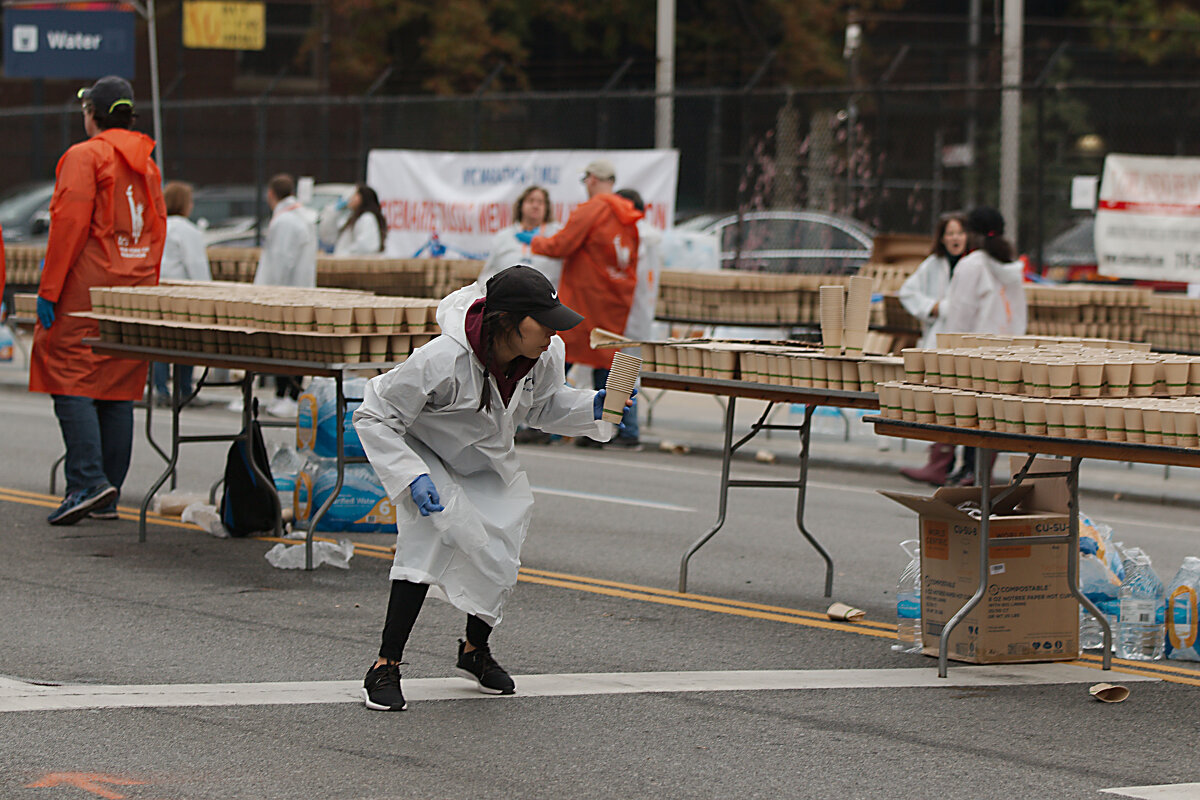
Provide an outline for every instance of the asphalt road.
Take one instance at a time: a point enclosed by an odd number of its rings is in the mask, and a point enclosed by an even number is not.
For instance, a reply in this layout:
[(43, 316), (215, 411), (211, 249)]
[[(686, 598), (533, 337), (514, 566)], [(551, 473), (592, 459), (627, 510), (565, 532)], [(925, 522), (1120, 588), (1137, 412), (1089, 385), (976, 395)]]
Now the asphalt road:
[[(917, 531), (912, 514), (875, 493), (877, 489), (911, 490), (897, 478), (853, 471), (816, 470), (810, 487), (808, 521), (836, 560), (834, 598), (866, 609), (870, 625), (836, 626), (821, 621), (823, 568), (793, 526), (795, 496), (783, 491), (743, 490), (732, 498), (727, 527), (693, 559), (688, 598), (674, 594), (680, 554), (715, 518), (719, 463), (707, 457), (536, 447), (521, 451), (539, 500), (523, 560), (526, 571), (493, 638), (494, 651), (521, 685), (542, 686), (540, 676), (622, 673), (623, 693), (602, 693), (599, 679), (581, 678), (573, 692), (549, 677), (540, 695), (484, 699), (453, 675), (455, 639), (462, 635), (462, 614), (430, 600), (406, 651), (405, 684), (414, 687), (408, 712), (384, 714), (365, 711), (350, 691), (375, 653), (386, 602), (388, 561), (362, 548), (347, 571), (324, 567), (312, 573), (275, 570), (262, 558), (271, 542), (216, 539), (195, 529), (154, 524), (147, 543), (137, 544), (135, 522), (85, 522), (66, 529), (46, 525), (48, 469), (61, 446), (48, 400), (0, 391), (0, 620), (0, 693), (33, 683), (129, 687), (121, 707), (0, 711), (0, 796), (18, 798), (412, 798), (503, 797), (1100, 798), (1105, 788), (1198, 781), (1193, 742), (1200, 672), (1167, 673), (1167, 682), (1064, 666), (1032, 681), (960, 666), (938, 685), (933, 659), (890, 652), (895, 583), (906, 561), (896, 543)], [(1194, 548), (1194, 510), (1089, 499), (1084, 510), (1151, 554), (1165, 580)], [(224, 446), (196, 445), (185, 451), (180, 487), (204, 491), (222, 469)], [(140, 439), (122, 505), (134, 506), (161, 466)], [(312, 701), (257, 702), (263, 684), (313, 682)], [(839, 688), (757, 689), (760, 671), (838, 682)], [(247, 684), (208, 706), (186, 705), (180, 685)], [(192, 432), (229, 430), (236, 418), (223, 410), (204, 408), (184, 415)], [(1125, 681), (1134, 694), (1120, 705), (1101, 705), (1087, 695), (1089, 681)], [(746, 463), (742, 475), (787, 477), (792, 467)], [(722, 671), (739, 671), (737, 689), (710, 692)], [(392, 536), (354, 535), (364, 545), (388, 546)], [(636, 688), (652, 677), (678, 692)]]

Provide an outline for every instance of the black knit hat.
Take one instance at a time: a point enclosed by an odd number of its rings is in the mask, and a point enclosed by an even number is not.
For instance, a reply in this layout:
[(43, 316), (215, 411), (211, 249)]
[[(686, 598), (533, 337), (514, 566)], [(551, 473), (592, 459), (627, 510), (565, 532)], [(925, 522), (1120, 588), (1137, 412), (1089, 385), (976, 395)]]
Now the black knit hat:
[(1005, 229), (1005, 220), (999, 211), (993, 207), (981, 206), (972, 210), (967, 219), (967, 231), (987, 237), (1003, 236)]

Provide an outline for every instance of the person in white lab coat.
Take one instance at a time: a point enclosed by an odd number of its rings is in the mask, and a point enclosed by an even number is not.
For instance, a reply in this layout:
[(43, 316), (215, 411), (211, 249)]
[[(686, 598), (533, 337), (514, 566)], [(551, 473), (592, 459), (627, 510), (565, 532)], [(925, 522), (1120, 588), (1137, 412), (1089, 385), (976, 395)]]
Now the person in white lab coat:
[[(266, 194), (272, 213), (254, 280), (255, 285), (315, 287), (318, 243), (316, 228), (295, 196), (295, 181), (289, 174), (278, 174), (269, 181)], [(276, 400), (267, 407), (267, 412), (276, 417), (294, 417), (297, 412), (297, 402), (301, 389), (300, 380), (294, 376), (276, 375)]]
[[(967, 249), (966, 215), (961, 212), (952, 212), (941, 216), (937, 226), (933, 251), (904, 282), (899, 291), (899, 300), (907, 311), (922, 322), (923, 334), (917, 345), (921, 348), (936, 348), (936, 334), (944, 328), (947, 307), (945, 298), (954, 268)], [(943, 486), (954, 463), (954, 446), (935, 442), (928, 449), (929, 458), (924, 466), (900, 469), (901, 474), (911, 480)]]
[[(1016, 258), (1014, 245), (1004, 237), (1005, 221), (999, 211), (990, 207), (979, 207), (971, 211), (967, 218), (968, 252), (957, 264), (947, 290), (945, 329), (949, 333), (968, 332), (1019, 336), (1026, 334), (1027, 318), (1027, 304), (1023, 285), (1024, 264)], [(964, 448), (963, 462), (947, 481), (948, 485), (973, 485), (976, 478), (975, 448)]]
[[(160, 282), (180, 280), (211, 281), (211, 271), (206, 252), (203, 232), (189, 219), (194, 207), (192, 184), (173, 180), (165, 185), (163, 193), (167, 213), (166, 236), (160, 270)], [(169, 383), (170, 365), (163, 363), (154, 363), (153, 374), (157, 405), (169, 405), (171, 394)], [(184, 397), (191, 394), (193, 369), (191, 365), (176, 365), (176, 377)]]
[(510, 266), (516, 264), (526, 264), (538, 269), (554, 286), (558, 286), (562, 268), (562, 260), (532, 254), (529, 245), (517, 240), (516, 233), (526, 231), (539, 235), (553, 235), (561, 226), (554, 222), (550, 198), (547, 190), (536, 184), (525, 188), (517, 198), (513, 208), (514, 223), (497, 232), (490, 243), (489, 254), (477, 283), (482, 289), (490, 278)]
[(583, 318), (559, 302), (554, 287), (538, 270), (519, 264), (497, 274), (487, 283), (485, 296), (474, 283), (444, 298), (436, 314), (443, 334), (414, 352), (404, 363), (369, 382), (352, 420), (369, 460), (396, 509), (398, 533), (387, 616), (378, 658), (364, 677), (364, 704), (372, 710), (395, 711), (405, 708), (399, 670), (405, 644), (426, 595), (430, 592), (468, 614), (465, 640), (459, 640), (457, 668), (485, 693), (512, 694), (515, 683), (490, 653), (490, 630), (501, 620), (504, 603), (516, 583), (521, 548), (529, 523), (534, 498), (514, 446), (514, 432), (519, 422), (564, 435), (611, 439), (613, 424), (599, 420), (604, 392), (574, 389), (564, 382), (565, 347), (554, 332), (574, 327)]
[(383, 252), (387, 228), (377, 193), (365, 184), (358, 184), (348, 203), (350, 214), (338, 233), (333, 252), (333, 256), (378, 256)]

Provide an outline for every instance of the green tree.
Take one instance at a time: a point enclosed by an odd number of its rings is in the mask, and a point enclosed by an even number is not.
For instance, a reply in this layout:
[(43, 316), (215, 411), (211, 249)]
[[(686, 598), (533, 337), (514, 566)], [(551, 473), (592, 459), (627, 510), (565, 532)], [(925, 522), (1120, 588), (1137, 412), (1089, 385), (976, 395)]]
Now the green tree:
[(1152, 65), (1174, 56), (1192, 56), (1200, 54), (1200, 3), (1194, 0), (1077, 0), (1079, 12), (1096, 23), (1092, 33), (1093, 39), (1098, 46), (1132, 56)]

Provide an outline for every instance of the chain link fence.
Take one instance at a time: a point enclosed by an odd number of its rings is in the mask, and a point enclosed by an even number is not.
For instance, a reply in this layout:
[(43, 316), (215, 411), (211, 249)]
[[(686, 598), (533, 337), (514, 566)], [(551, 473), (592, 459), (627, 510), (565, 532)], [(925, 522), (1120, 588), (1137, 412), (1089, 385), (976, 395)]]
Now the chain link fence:
[[(814, 209), (848, 215), (880, 231), (929, 232), (941, 211), (998, 200), (1000, 86), (878, 84), (859, 88), (679, 91), (675, 95), (675, 144), (681, 155), (677, 206), (681, 217), (707, 212), (779, 208)], [(549, 148), (652, 148), (655, 98), (652, 92), (609, 92), (489, 94), (466, 97), (267, 97), (163, 102), (162, 113), (166, 177), (197, 183), (262, 185), (276, 171), (314, 176), (318, 182), (352, 182), (364, 179), (367, 153), (374, 147), (477, 151)], [(1075, 81), (1023, 86), (1020, 246), (1032, 255), (1074, 220), (1069, 201), (1072, 175), (1099, 175), (1105, 152), (1199, 156), (1200, 81), (1099, 84)], [(0, 109), (5, 135), (0, 141), (5, 185), (50, 178), (61, 151), (83, 137), (81, 116), (75, 102), (57, 107)], [(149, 106), (143, 103), (137, 128), (150, 131)]]

